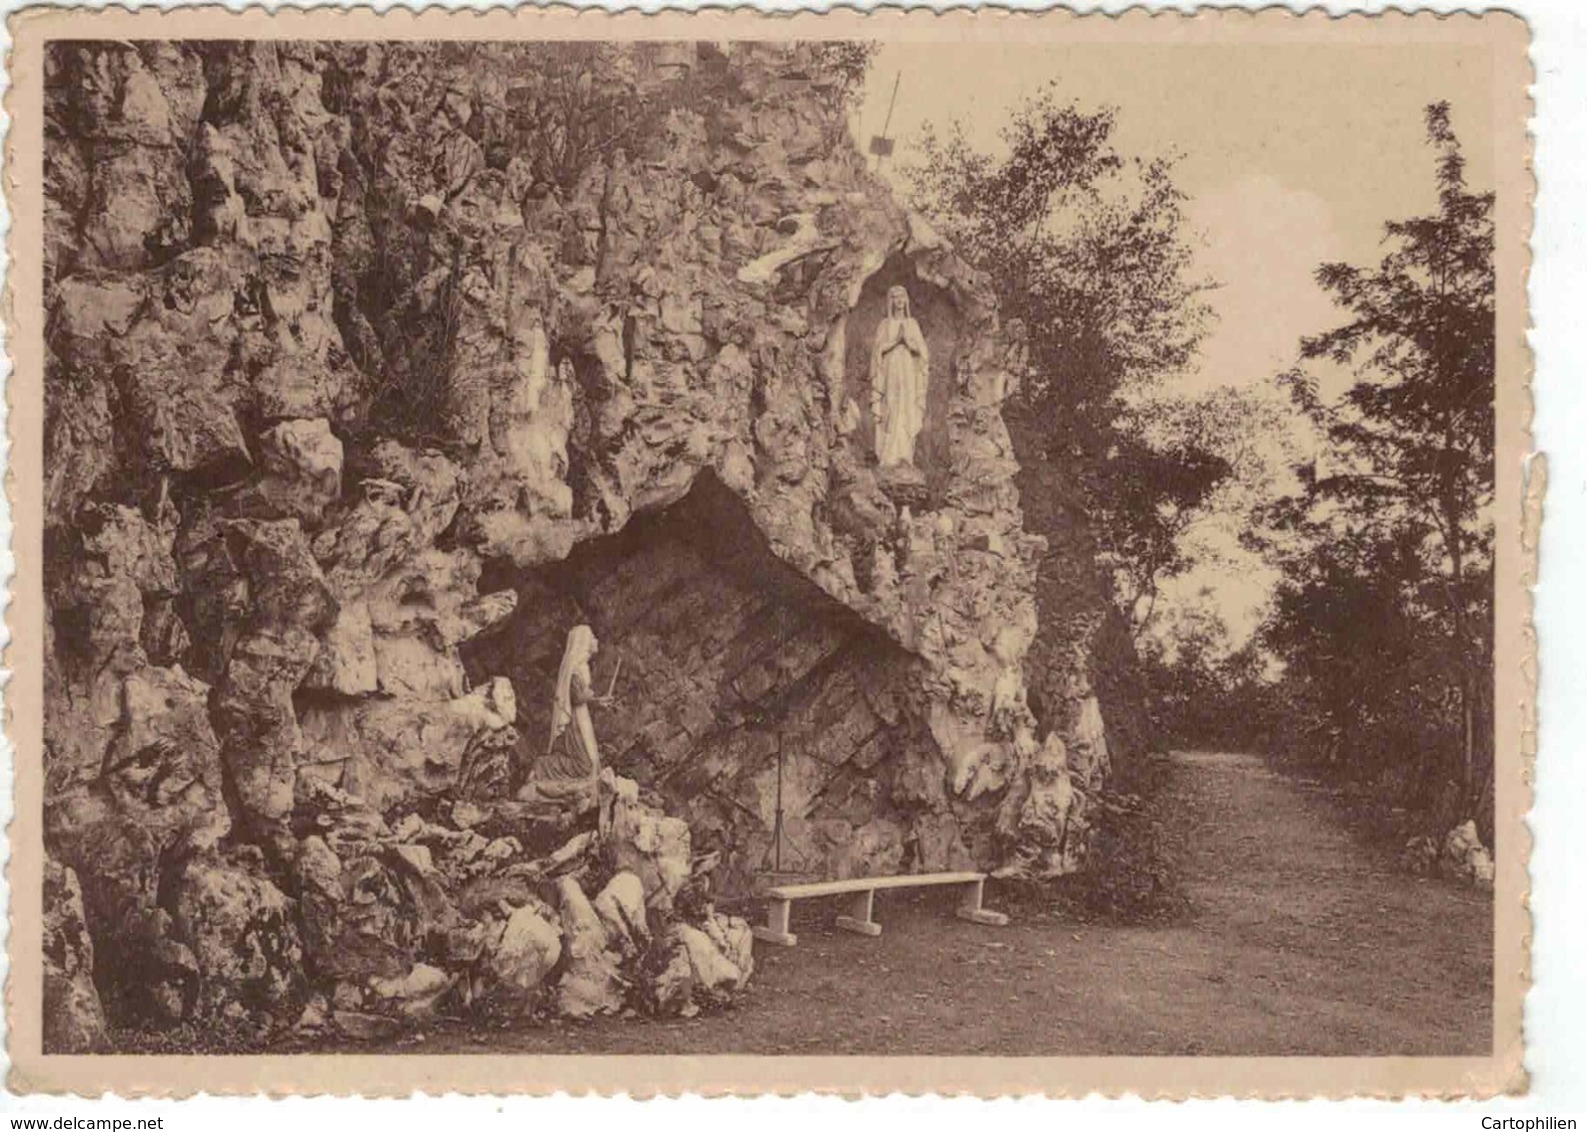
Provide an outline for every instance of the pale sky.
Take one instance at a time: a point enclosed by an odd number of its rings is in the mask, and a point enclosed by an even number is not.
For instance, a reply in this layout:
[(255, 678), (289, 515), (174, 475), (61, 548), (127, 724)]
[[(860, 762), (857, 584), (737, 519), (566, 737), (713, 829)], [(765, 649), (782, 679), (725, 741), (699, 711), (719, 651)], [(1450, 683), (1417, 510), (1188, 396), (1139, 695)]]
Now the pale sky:
[[(882, 129), (896, 78), (899, 90), (888, 132), (899, 144), (887, 176), (913, 156), (912, 142), (928, 122), (942, 135), (956, 118), (979, 149), (998, 148), (997, 132), (1014, 108), (1054, 81), (1061, 100), (1117, 108), (1116, 148), (1127, 157), (1177, 153), (1176, 182), (1191, 198), (1189, 216), (1205, 242), (1198, 270), (1223, 284), (1209, 299), (1218, 318), (1192, 371), (1175, 386), (1184, 392), (1264, 384), (1295, 361), (1299, 337), (1337, 325), (1341, 315), (1312, 280), (1314, 270), (1326, 260), (1372, 265), (1382, 254), (1382, 223), (1435, 210), (1434, 153), (1424, 142), (1423, 107), (1447, 99), (1473, 189), (1493, 186), (1490, 56), (1486, 49), (1454, 45), (978, 44), (886, 44), (876, 58), (851, 125), (862, 146)], [(1192, 602), (1206, 586), (1236, 633), (1250, 631), (1275, 579), (1254, 559), (1245, 570), (1199, 570), (1165, 588), (1164, 602)]]

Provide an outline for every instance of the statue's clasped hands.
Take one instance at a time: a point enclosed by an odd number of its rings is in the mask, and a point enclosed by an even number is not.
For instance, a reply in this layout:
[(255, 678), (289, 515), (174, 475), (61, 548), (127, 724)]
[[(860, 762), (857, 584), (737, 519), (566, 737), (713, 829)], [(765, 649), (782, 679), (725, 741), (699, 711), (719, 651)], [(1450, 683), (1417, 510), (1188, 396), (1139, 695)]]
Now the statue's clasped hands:
[(912, 355), (918, 356), (918, 352), (908, 340), (904, 331), (901, 327), (896, 338), (882, 350), (883, 357), (899, 347), (905, 348)]

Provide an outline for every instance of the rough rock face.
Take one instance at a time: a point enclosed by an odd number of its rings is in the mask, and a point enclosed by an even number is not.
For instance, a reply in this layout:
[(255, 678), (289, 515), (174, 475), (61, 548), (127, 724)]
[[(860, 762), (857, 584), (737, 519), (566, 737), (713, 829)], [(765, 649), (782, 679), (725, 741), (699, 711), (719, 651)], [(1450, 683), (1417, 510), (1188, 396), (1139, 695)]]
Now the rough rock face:
[(254, 1014), (265, 1027), (295, 1020), (305, 997), (302, 949), (298, 939), (294, 903), (262, 875), (263, 861), (240, 851), (232, 859), (189, 860), (174, 883), (174, 915), (176, 930), (191, 943), (200, 976), (199, 993), (192, 1010), (198, 1020)]
[(73, 871), (47, 859), (44, 878), (44, 1046), (62, 1053), (89, 1053), (103, 1048), (107, 1042), (105, 1014), (93, 981), (94, 945), (86, 925), (80, 886)]
[[(960, 865), (1064, 869), (1077, 760), (1106, 764), (1099, 716), (1044, 735), (1026, 702), (1023, 663), (1036, 635), (1039, 540), (1024, 533), (1002, 405), (1022, 365), (1018, 328), (1001, 328), (984, 283), (868, 176), (846, 133), (838, 78), (822, 45), (413, 45), (105, 42), (55, 44), (47, 64), (47, 837), (50, 856), (80, 877), (96, 985), (114, 1025), (164, 1025), (219, 1016), (272, 1033), (288, 1022), (368, 1036), (440, 1011), (691, 1011), (732, 994), (752, 973), (748, 928), (712, 907), (711, 886), (743, 891), (764, 864), (781, 773), (790, 851), (811, 871), (837, 875)], [(616, 710), (598, 714), (611, 829), (511, 800), (544, 742), (552, 678), (568, 628), (583, 619), (604, 639), (597, 682), (624, 662)], [(889, 286), (906, 285), (933, 359), (916, 473), (882, 473), (872, 447), (867, 360)], [(550, 83), (582, 100), (560, 124), (543, 113)], [(86, 946), (59, 969), (79, 999)]]

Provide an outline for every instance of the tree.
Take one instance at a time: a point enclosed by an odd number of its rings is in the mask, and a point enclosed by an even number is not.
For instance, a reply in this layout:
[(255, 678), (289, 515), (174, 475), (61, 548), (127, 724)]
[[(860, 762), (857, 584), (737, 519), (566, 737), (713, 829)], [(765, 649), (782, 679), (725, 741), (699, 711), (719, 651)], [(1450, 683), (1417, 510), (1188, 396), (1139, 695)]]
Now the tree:
[[(1484, 811), (1491, 805), (1491, 706), (1486, 688), (1492, 663), (1492, 576), (1495, 352), (1492, 193), (1472, 193), (1446, 102), (1425, 111), (1427, 140), (1436, 153), (1437, 213), (1385, 225), (1388, 252), (1373, 270), (1334, 262), (1320, 267), (1316, 279), (1348, 316), (1348, 322), (1301, 343), (1301, 364), (1280, 380), (1327, 440), (1326, 459), (1301, 468), (1302, 491), (1272, 510), (1273, 536), (1264, 543), (1286, 574), (1272, 635), (1290, 661), (1318, 682), (1322, 711), (1337, 723), (1368, 725), (1422, 709), (1453, 718), (1458, 809)], [(1371, 633), (1379, 650), (1365, 670), (1326, 676), (1318, 663), (1332, 653), (1336, 666), (1351, 636)], [(1357, 379), (1337, 401), (1324, 401), (1307, 363), (1324, 361), (1348, 367)], [(1422, 682), (1396, 704), (1379, 704), (1381, 688), (1414, 672)], [(1349, 609), (1352, 615), (1329, 628), (1316, 618)], [(1392, 627), (1401, 638), (1392, 646), (1382, 635)], [(1378, 707), (1364, 719), (1362, 705)]]
[(1009, 410), (1018, 435), (1039, 437), (1037, 457), (1059, 464), (1064, 479), (1078, 487), (1110, 573), (1120, 580), (1115, 596), (1126, 616), (1148, 605), (1158, 579), (1177, 565), (1173, 542), (1184, 520), (1229, 472), (1228, 462), (1184, 433), (1153, 433), (1149, 413), (1129, 396), (1183, 370), (1193, 356), (1209, 313), (1201, 295), (1208, 285), (1191, 277), (1193, 250), (1186, 236), (1185, 195), (1173, 184), (1170, 158), (1127, 159), (1114, 148), (1115, 115), (1111, 109), (1088, 111), (1061, 101), (1050, 86), (1016, 111), (1000, 134), (1007, 152), (996, 155), (975, 149), (956, 122), (942, 138), (929, 129), (919, 144), (920, 158), (904, 168), (914, 203), (994, 285), (1003, 318), (1020, 320), (1027, 329), (1031, 373)]
[(1116, 514), (1132, 515), (1132, 521), (1115, 532), (1103, 565), (1114, 572), (1116, 592), (1138, 640), (1154, 621), (1161, 584), (1199, 565), (1220, 565), (1236, 570), (1240, 564), (1232, 555), (1254, 509), (1267, 497), (1285, 456), (1294, 454), (1285, 410), (1270, 392), (1223, 386), (1201, 394), (1168, 394), (1156, 391), (1127, 405), (1118, 419), (1117, 438), (1100, 472), (1101, 491)]
[(882, 46), (880, 41), (871, 40), (849, 41), (816, 41), (810, 45), (815, 70), (825, 76), (829, 76), (836, 82), (839, 97), (845, 105), (852, 106), (860, 100), (865, 88), (865, 80), (874, 61)]
[(1235, 642), (1216, 594), (1205, 588), (1196, 597), (1170, 605), (1154, 632), (1140, 638), (1141, 659), (1166, 739), (1177, 746), (1247, 750), (1267, 749), (1282, 718), (1278, 711), (1280, 688), (1270, 671), (1270, 654), (1259, 639)]

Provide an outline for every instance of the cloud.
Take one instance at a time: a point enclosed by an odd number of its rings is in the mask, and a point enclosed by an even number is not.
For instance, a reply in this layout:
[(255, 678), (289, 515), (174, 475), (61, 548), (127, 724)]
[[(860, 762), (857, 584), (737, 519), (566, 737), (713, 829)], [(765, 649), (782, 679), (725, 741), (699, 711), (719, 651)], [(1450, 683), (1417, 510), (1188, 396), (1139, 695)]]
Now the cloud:
[(1189, 381), (1188, 393), (1224, 385), (1247, 386), (1263, 382), (1296, 360), (1300, 336), (1326, 329), (1340, 318), (1337, 310), (1313, 278), (1319, 264), (1344, 257), (1330, 206), (1317, 194), (1287, 187), (1271, 175), (1248, 175), (1199, 196), (1189, 209), (1193, 225), (1204, 233), (1206, 245), (1197, 256), (1198, 270), (1221, 285), (1209, 298), (1218, 319), (1202, 347), (1201, 359)]

